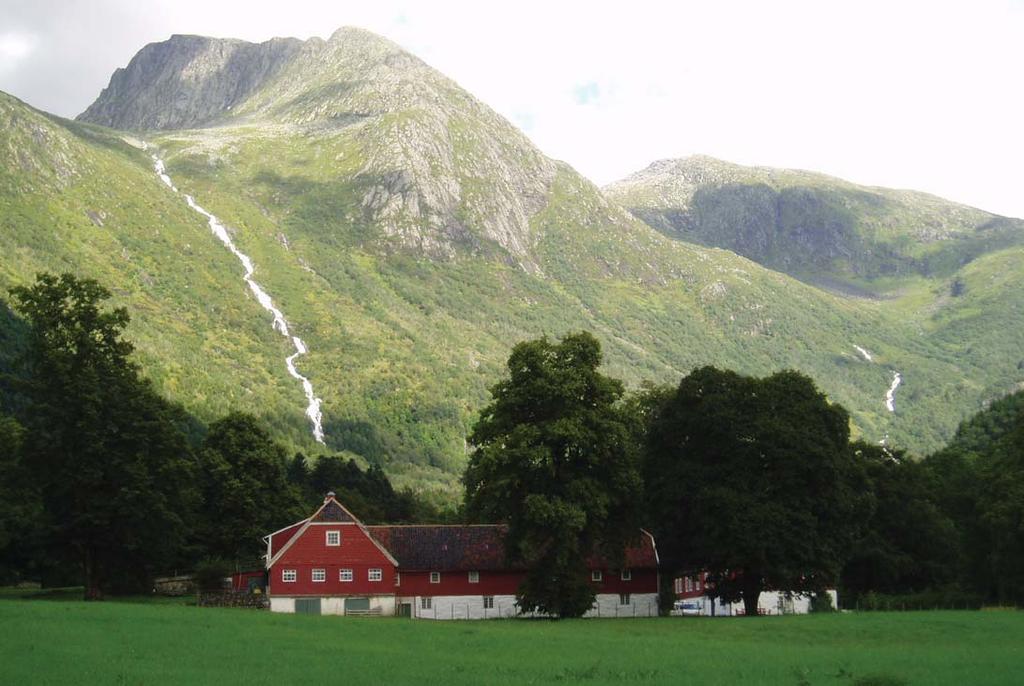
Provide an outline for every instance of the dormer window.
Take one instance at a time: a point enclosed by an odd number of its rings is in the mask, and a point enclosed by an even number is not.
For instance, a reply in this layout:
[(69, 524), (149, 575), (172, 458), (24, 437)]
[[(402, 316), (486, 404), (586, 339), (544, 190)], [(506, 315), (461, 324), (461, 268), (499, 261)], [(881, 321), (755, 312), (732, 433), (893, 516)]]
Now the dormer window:
[(329, 547), (335, 547), (340, 546), (341, 540), (341, 534), (340, 530), (327, 530), (326, 533), (326, 545)]

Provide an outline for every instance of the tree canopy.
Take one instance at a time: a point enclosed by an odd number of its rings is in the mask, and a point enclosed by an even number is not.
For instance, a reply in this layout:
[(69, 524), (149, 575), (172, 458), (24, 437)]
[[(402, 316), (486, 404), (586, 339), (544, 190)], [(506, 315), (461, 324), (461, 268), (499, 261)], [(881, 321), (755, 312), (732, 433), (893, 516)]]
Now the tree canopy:
[(621, 383), (598, 372), (602, 357), (598, 341), (588, 333), (570, 334), (555, 344), (546, 338), (516, 344), (508, 360), (508, 376), (493, 387), (491, 401), (484, 409), (469, 438), (474, 448), (464, 477), (467, 511), (472, 518), (508, 523), (507, 547), (511, 556), (529, 570), (517, 596), (521, 609), (563, 617), (583, 615), (594, 604), (595, 592), (588, 575), (587, 559), (600, 554), (613, 565), (620, 565), (625, 544), (638, 537), (641, 485), (637, 455), (626, 416), (617, 404), (624, 392)]
[(24, 462), (45, 506), (42, 524), (53, 559), (72, 559), (82, 566), (87, 598), (96, 598), (116, 586), (143, 586), (155, 567), (167, 563), (179, 552), (187, 532), (186, 522), (194, 501), (194, 461), (183, 431), (184, 413), (155, 394), (130, 359), (132, 345), (122, 337), (130, 318), (123, 308), (104, 309), (102, 304), (111, 294), (96, 282), (66, 274), (59, 276), (41, 275), (32, 287), (12, 288), (16, 310), (29, 322), (30, 332), (25, 362), (31, 379), (26, 388), (29, 407), (25, 413)]
[(708, 572), (718, 594), (730, 601), (742, 598), (748, 614), (756, 613), (758, 596), (763, 589), (819, 592), (835, 583), (857, 531), (857, 523), (864, 508), (864, 479), (848, 448), (848, 414), (839, 406), (830, 404), (809, 378), (795, 371), (783, 371), (760, 380), (706, 366), (686, 376), (651, 423), (644, 469), (650, 524), (656, 531), (662, 559), (669, 570)]

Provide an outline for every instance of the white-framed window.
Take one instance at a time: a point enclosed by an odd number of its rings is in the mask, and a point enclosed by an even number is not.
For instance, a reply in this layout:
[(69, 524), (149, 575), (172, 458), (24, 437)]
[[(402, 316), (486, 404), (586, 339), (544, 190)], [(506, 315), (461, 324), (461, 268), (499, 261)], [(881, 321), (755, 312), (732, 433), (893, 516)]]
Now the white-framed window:
[(632, 578), (631, 574), (631, 570), (625, 569), (620, 572), (620, 579), (623, 581), (630, 581)]
[(479, 571), (468, 571), (468, 583), (479, 583)]
[(322, 568), (312, 569), (312, 581), (318, 583), (326, 581), (326, 570)]
[(674, 581), (674, 590), (677, 595), (683, 592), (683, 582), (682, 578), (675, 578)]
[(483, 605), (485, 609), (494, 609), (494, 596), (483, 596)]
[(420, 597), (420, 603), (421, 609), (427, 610), (432, 609), (432, 597)]
[(353, 569), (339, 569), (339, 582), (351, 582), (354, 580)]
[(297, 571), (294, 569), (283, 569), (282, 572), (282, 581), (288, 583), (292, 583), (297, 581)]
[(394, 582), (395, 587), (400, 585), (400, 573), (396, 571), (394, 577), (395, 581)]
[(591, 580), (595, 582), (599, 582), (603, 580), (602, 570), (593, 570), (591, 576)]
[(631, 598), (629, 593), (619, 593), (619, 605), (630, 605)]
[(326, 534), (326, 546), (331, 547), (335, 547), (340, 546), (341, 542), (341, 530), (327, 530), (325, 536)]
[(440, 579), (441, 575), (440, 572), (430, 572), (430, 583), (435, 584), (440, 583)]
[(368, 580), (372, 582), (380, 582), (382, 579), (382, 570), (379, 568), (372, 568), (368, 570)]

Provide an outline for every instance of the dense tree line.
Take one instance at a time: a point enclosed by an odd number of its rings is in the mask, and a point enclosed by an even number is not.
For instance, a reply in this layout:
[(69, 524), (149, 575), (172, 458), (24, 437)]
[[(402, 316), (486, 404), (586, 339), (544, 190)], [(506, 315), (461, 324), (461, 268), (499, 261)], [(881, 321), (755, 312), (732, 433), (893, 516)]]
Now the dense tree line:
[[(589, 334), (579, 332), (554, 343), (545, 338), (518, 344), (509, 356), (507, 376), (496, 385), (471, 434), (463, 518), (509, 524), (508, 556), (531, 571), (519, 592), (522, 607), (559, 616), (580, 616), (595, 600), (585, 561), (598, 555), (611, 567), (622, 564), (622, 553), (645, 526), (658, 540), (664, 575), (707, 573), (721, 598), (744, 602), (752, 615), (761, 591), (774, 588), (813, 594), (835, 586), (850, 604), (870, 595), (969, 595), (981, 602), (1024, 603), (1024, 392), (1005, 398), (963, 424), (948, 448), (919, 461), (891, 447), (851, 441), (847, 412), (827, 399), (807, 376), (789, 370), (758, 379), (710, 367), (694, 370), (676, 385), (648, 386), (627, 394), (621, 382), (601, 373), (601, 345)], [(122, 334), (129, 320), (126, 310), (106, 306), (110, 294), (97, 282), (66, 275), (41, 275), (33, 286), (12, 289), (12, 304), (27, 332), (18, 369), (0, 370), (4, 399), (0, 417), (0, 580), (84, 585), (87, 598), (148, 589), (153, 576), (218, 558), (244, 567), (259, 566), (263, 535), (308, 515), (327, 491), (333, 491), (366, 522), (426, 522), (450, 519), (408, 491), (396, 491), (379, 465), (364, 466), (349, 454), (319, 456), (289, 455), (253, 417), (235, 412), (206, 426), (157, 394), (143, 377)]]
[(973, 597), (979, 602), (1024, 603), (1024, 393), (1009, 397), (963, 425), (948, 449), (921, 461), (887, 446), (851, 441), (848, 412), (828, 400), (808, 377), (789, 370), (758, 379), (709, 367), (694, 370), (675, 386), (649, 386), (625, 395), (620, 382), (599, 373), (600, 345), (586, 332), (553, 343), (545, 339), (517, 344), (508, 361), (508, 376), (498, 383), (470, 438), (475, 447), (465, 474), (467, 515), (510, 524), (510, 557), (532, 569), (518, 596), (521, 606), (563, 616), (581, 616), (596, 598), (582, 561), (595, 552), (609, 559), (643, 527), (656, 534), (664, 577), (706, 573), (716, 595), (730, 602), (743, 601), (748, 616), (755, 614), (760, 593), (771, 588), (822, 597), (823, 590), (835, 587), (851, 606), (865, 595), (926, 595), (932, 601)]
[(251, 415), (231, 414), (205, 427), (154, 391), (132, 359), (132, 345), (122, 336), (130, 318), (125, 309), (104, 307), (110, 293), (93, 280), (43, 274), (33, 286), (12, 289), (13, 309), (23, 317), (29, 333), (17, 374), (5, 374), (4, 381), (16, 395), (13, 416), (0, 416), (0, 583), (29, 579), (49, 584), (83, 584), (86, 598), (148, 589), (153, 576), (177, 569), (191, 569), (199, 560), (220, 559), (245, 567), (259, 566), (263, 535), (307, 516), (329, 489), (339, 492), (367, 521), (425, 519), (441, 516), (408, 492), (396, 492), (378, 466), (365, 469), (343, 456), (323, 456), (310, 469), (303, 455), (289, 456)]

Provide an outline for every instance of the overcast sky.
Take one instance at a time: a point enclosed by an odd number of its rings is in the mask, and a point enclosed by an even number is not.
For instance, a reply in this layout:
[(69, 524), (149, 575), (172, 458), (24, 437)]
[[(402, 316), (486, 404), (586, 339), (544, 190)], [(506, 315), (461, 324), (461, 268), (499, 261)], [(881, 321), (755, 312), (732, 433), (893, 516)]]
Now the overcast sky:
[(568, 162), (601, 185), (663, 158), (703, 153), (741, 163), (814, 169), (862, 183), (920, 189), (997, 212), (1024, 217), (1024, 0), (944, 2), (690, 2), (452, 2), (253, 0), (236, 3), (211, 0), (0, 0), (0, 88), (39, 108), (69, 117), (81, 112), (143, 44), (164, 39), (176, 32), (262, 40), (278, 35), (326, 37), (343, 24), (364, 27), (396, 41), (454, 79), (523, 129), (545, 153)]

